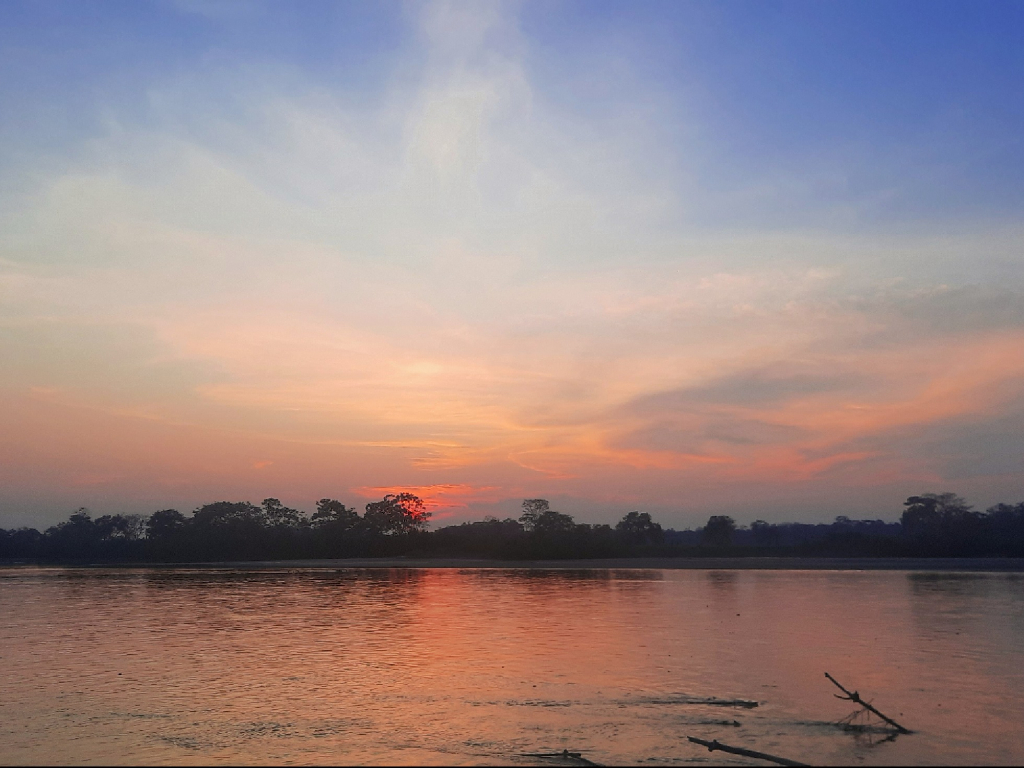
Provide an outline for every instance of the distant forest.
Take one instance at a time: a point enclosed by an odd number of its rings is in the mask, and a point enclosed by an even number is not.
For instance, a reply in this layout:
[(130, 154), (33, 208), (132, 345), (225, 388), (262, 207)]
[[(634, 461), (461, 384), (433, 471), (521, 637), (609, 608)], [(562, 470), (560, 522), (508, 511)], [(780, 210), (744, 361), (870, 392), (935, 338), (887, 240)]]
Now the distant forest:
[(955, 493), (927, 494), (907, 498), (900, 522), (853, 520), (840, 515), (831, 524), (771, 523), (759, 520), (745, 528), (727, 516), (712, 516), (702, 528), (680, 531), (664, 529), (645, 512), (631, 511), (615, 525), (578, 523), (570, 516), (551, 509), (546, 499), (524, 499), (520, 518), (493, 519), (427, 530), (431, 514), (418, 496), (402, 492), (365, 505), (364, 515), (334, 499), (321, 499), (310, 517), (270, 497), (258, 506), (248, 502), (217, 502), (197, 508), (188, 516), (169, 508), (149, 515), (106, 515), (94, 518), (84, 507), (71, 514), (69, 519), (42, 532), (31, 528), (0, 530), (0, 561), (9, 562), (77, 563), (194, 562), (367, 557), (465, 557), (516, 560), (629, 557), (770, 556), (918, 556), (931, 557), (1024, 556), (1024, 503), (995, 505), (984, 512), (976, 511)]

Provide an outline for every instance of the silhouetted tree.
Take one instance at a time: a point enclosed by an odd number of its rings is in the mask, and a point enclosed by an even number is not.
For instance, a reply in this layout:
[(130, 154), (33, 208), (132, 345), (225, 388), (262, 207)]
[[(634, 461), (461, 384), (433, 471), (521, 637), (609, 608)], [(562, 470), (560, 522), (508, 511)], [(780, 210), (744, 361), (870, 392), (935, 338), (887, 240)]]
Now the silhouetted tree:
[(435, 553), (447, 556), (463, 556), (490, 557), (512, 559), (530, 558), (529, 545), (526, 534), (521, 523), (511, 518), (500, 520), (490, 516), (483, 521), (443, 527), (429, 534)]
[(379, 535), (392, 536), (422, 531), (426, 529), (431, 513), (426, 511), (422, 500), (414, 494), (405, 492), (397, 494), (387, 494), (382, 501), (367, 503), (363, 520), (369, 531)]
[(339, 557), (369, 554), (367, 536), (372, 535), (354, 508), (348, 508), (338, 500), (323, 498), (317, 502), (316, 509), (310, 521), (312, 541), (311, 552), (321, 557)]
[(523, 513), (519, 520), (525, 532), (526, 542), (525, 553), (527, 557), (537, 559), (564, 558), (578, 555), (585, 547), (583, 540), (586, 534), (585, 526), (577, 526), (570, 515), (564, 514), (551, 509), (547, 501), (543, 499), (528, 499), (523, 502)]
[(357, 526), (360, 521), (360, 517), (354, 508), (347, 508), (341, 501), (325, 498), (318, 501), (316, 505), (316, 511), (311, 518), (311, 522), (314, 527), (331, 526), (344, 530), (348, 530)]
[(137, 541), (145, 537), (147, 531), (146, 520), (140, 515), (135, 514), (125, 515), (105, 515), (95, 520), (93, 524), (101, 540), (112, 540)]
[(284, 506), (280, 500), (275, 498), (268, 498), (263, 500), (261, 507), (265, 524), (271, 527), (299, 527), (308, 522), (305, 517), (300, 511)]
[(90, 512), (86, 508), (82, 507), (71, 514), (68, 520), (48, 529), (45, 534), (54, 553), (63, 558), (72, 559), (90, 558), (96, 554), (99, 547), (100, 535), (91, 518)]
[(831, 523), (768, 523), (760, 519), (742, 530), (727, 516), (712, 516), (702, 529), (666, 532), (645, 513), (634, 511), (625, 515), (616, 526), (577, 524), (571, 516), (551, 509), (546, 499), (524, 499), (522, 519), (487, 520), (425, 531), (430, 516), (420, 498), (404, 492), (367, 504), (365, 518), (335, 499), (321, 499), (311, 519), (270, 497), (258, 507), (248, 502), (218, 502), (197, 508), (189, 518), (174, 510), (160, 510), (144, 520), (138, 515), (104, 515), (94, 520), (84, 507), (42, 533), (33, 529), (0, 532), (0, 558), (74, 562), (238, 560), (379, 555), (412, 555), (481, 556), (512, 559), (585, 558), (646, 554), (697, 555), (697, 544), (728, 549), (731, 554), (756, 554), (752, 547), (777, 546), (781, 553), (796, 555), (857, 556), (891, 556), (895, 555), (952, 556), (987, 555), (1024, 556), (1024, 504), (997, 504), (981, 514), (955, 494), (924, 494), (907, 499), (901, 523), (838, 517)]
[(777, 526), (770, 524), (763, 520), (755, 520), (750, 526), (751, 535), (756, 545), (763, 546), (776, 546), (779, 542), (779, 532)]
[(43, 549), (46, 542), (44, 534), (33, 528), (24, 527), (19, 529), (4, 531), (0, 529), (0, 558), (14, 558), (23, 559), (39, 558), (44, 554)]
[(189, 558), (227, 560), (260, 558), (268, 556), (264, 525), (263, 510), (248, 502), (232, 502), (223, 501), (205, 505), (195, 510), (192, 519), (188, 522), (189, 536)]
[(624, 516), (615, 526), (616, 530), (625, 541), (631, 544), (649, 544), (660, 543), (664, 537), (664, 532), (660, 524), (653, 522), (650, 514), (645, 512), (633, 511)]
[(924, 547), (938, 554), (974, 549), (970, 543), (975, 543), (982, 526), (982, 515), (974, 511), (965, 500), (953, 493), (925, 494), (909, 497), (904, 504), (906, 508), (901, 517), (901, 524), (905, 535), (918, 546)]
[(986, 530), (988, 542), (988, 548), (992, 553), (1008, 556), (1024, 556), (1024, 502), (1015, 505), (998, 504), (986, 510)]
[(519, 520), (525, 531), (530, 532), (535, 529), (538, 519), (551, 509), (548, 501), (544, 499), (524, 499), (522, 503), (522, 513)]
[(533, 524), (533, 532), (539, 536), (565, 534), (573, 532), (575, 525), (572, 516), (549, 509), (543, 512), (538, 516)]
[(165, 509), (153, 513), (146, 522), (147, 536), (147, 550), (152, 558), (162, 561), (181, 561), (189, 559), (188, 534), (190, 530), (187, 518), (176, 509)]
[(156, 511), (151, 515), (146, 523), (148, 538), (152, 540), (162, 540), (181, 533), (186, 523), (186, 518), (178, 510), (172, 509)]
[(710, 517), (703, 530), (703, 541), (710, 546), (721, 547), (726, 547), (731, 545), (736, 528), (735, 522), (731, 517), (715, 515)]
[(57, 529), (63, 531), (79, 531), (81, 536), (91, 536), (95, 535), (95, 530), (89, 509), (81, 507), (70, 515), (67, 521), (57, 525)]
[(192, 524), (199, 530), (212, 530), (230, 528), (261, 526), (263, 517), (261, 509), (249, 502), (230, 502), (222, 501), (204, 505), (193, 512)]

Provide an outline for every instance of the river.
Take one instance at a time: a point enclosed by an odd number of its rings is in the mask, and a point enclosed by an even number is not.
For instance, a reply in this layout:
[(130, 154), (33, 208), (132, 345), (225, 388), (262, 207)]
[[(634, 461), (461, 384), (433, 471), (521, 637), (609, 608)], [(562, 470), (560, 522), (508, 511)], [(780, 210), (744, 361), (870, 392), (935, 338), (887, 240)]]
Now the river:
[[(1024, 764), (1024, 578), (1021, 574), (881, 571), (414, 569), (390, 568), (140, 569), (0, 568), (0, 760), (6, 764), (271, 763), (544, 764), (522, 754), (570, 749), (597, 763), (667, 765), (696, 762), (768, 763), (709, 752), (687, 741), (689, 735), (816, 764)], [(826, 671), (915, 733), (886, 740), (885, 734), (846, 731), (835, 724), (858, 708), (835, 698)]]

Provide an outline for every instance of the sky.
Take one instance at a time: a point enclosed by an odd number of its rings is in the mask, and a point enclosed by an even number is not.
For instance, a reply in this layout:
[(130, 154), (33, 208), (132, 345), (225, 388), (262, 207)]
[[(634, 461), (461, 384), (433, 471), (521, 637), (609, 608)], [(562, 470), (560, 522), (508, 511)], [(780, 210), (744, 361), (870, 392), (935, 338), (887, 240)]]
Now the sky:
[(309, 2), (10, 0), (0, 4), (0, 527), (51, 525), (82, 505), (99, 514), (193, 508), (208, 501), (277, 499), (308, 512), (325, 496), (356, 506), (398, 490), (418, 493), (441, 524), (517, 514), (522, 498), (542, 497), (581, 522), (612, 522), (635, 508), (676, 529), (701, 525), (711, 513), (774, 521), (829, 521), (836, 516), (897, 519), (909, 494), (954, 491), (980, 507), (1024, 500), (1024, 6), (1017, 2), (601, 2)]

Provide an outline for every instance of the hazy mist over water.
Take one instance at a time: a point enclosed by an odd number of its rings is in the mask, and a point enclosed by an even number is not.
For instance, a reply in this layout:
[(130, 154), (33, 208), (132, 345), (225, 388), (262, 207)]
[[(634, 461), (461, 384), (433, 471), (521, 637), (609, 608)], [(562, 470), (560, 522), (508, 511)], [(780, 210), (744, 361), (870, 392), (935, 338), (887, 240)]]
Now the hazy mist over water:
[[(602, 764), (707, 762), (709, 753), (685, 741), (690, 734), (817, 764), (1016, 763), (1024, 762), (1024, 644), (1024, 581), (1019, 574), (883, 572), (434, 569), (296, 569), (262, 570), (12, 568), (0, 570), (0, 684), (0, 749), (5, 763), (385, 763), (528, 764), (519, 753), (570, 749)], [(825, 670), (916, 732), (885, 743), (831, 726), (854, 707), (834, 698)], [(707, 705), (708, 698), (757, 700), (753, 709)]]

